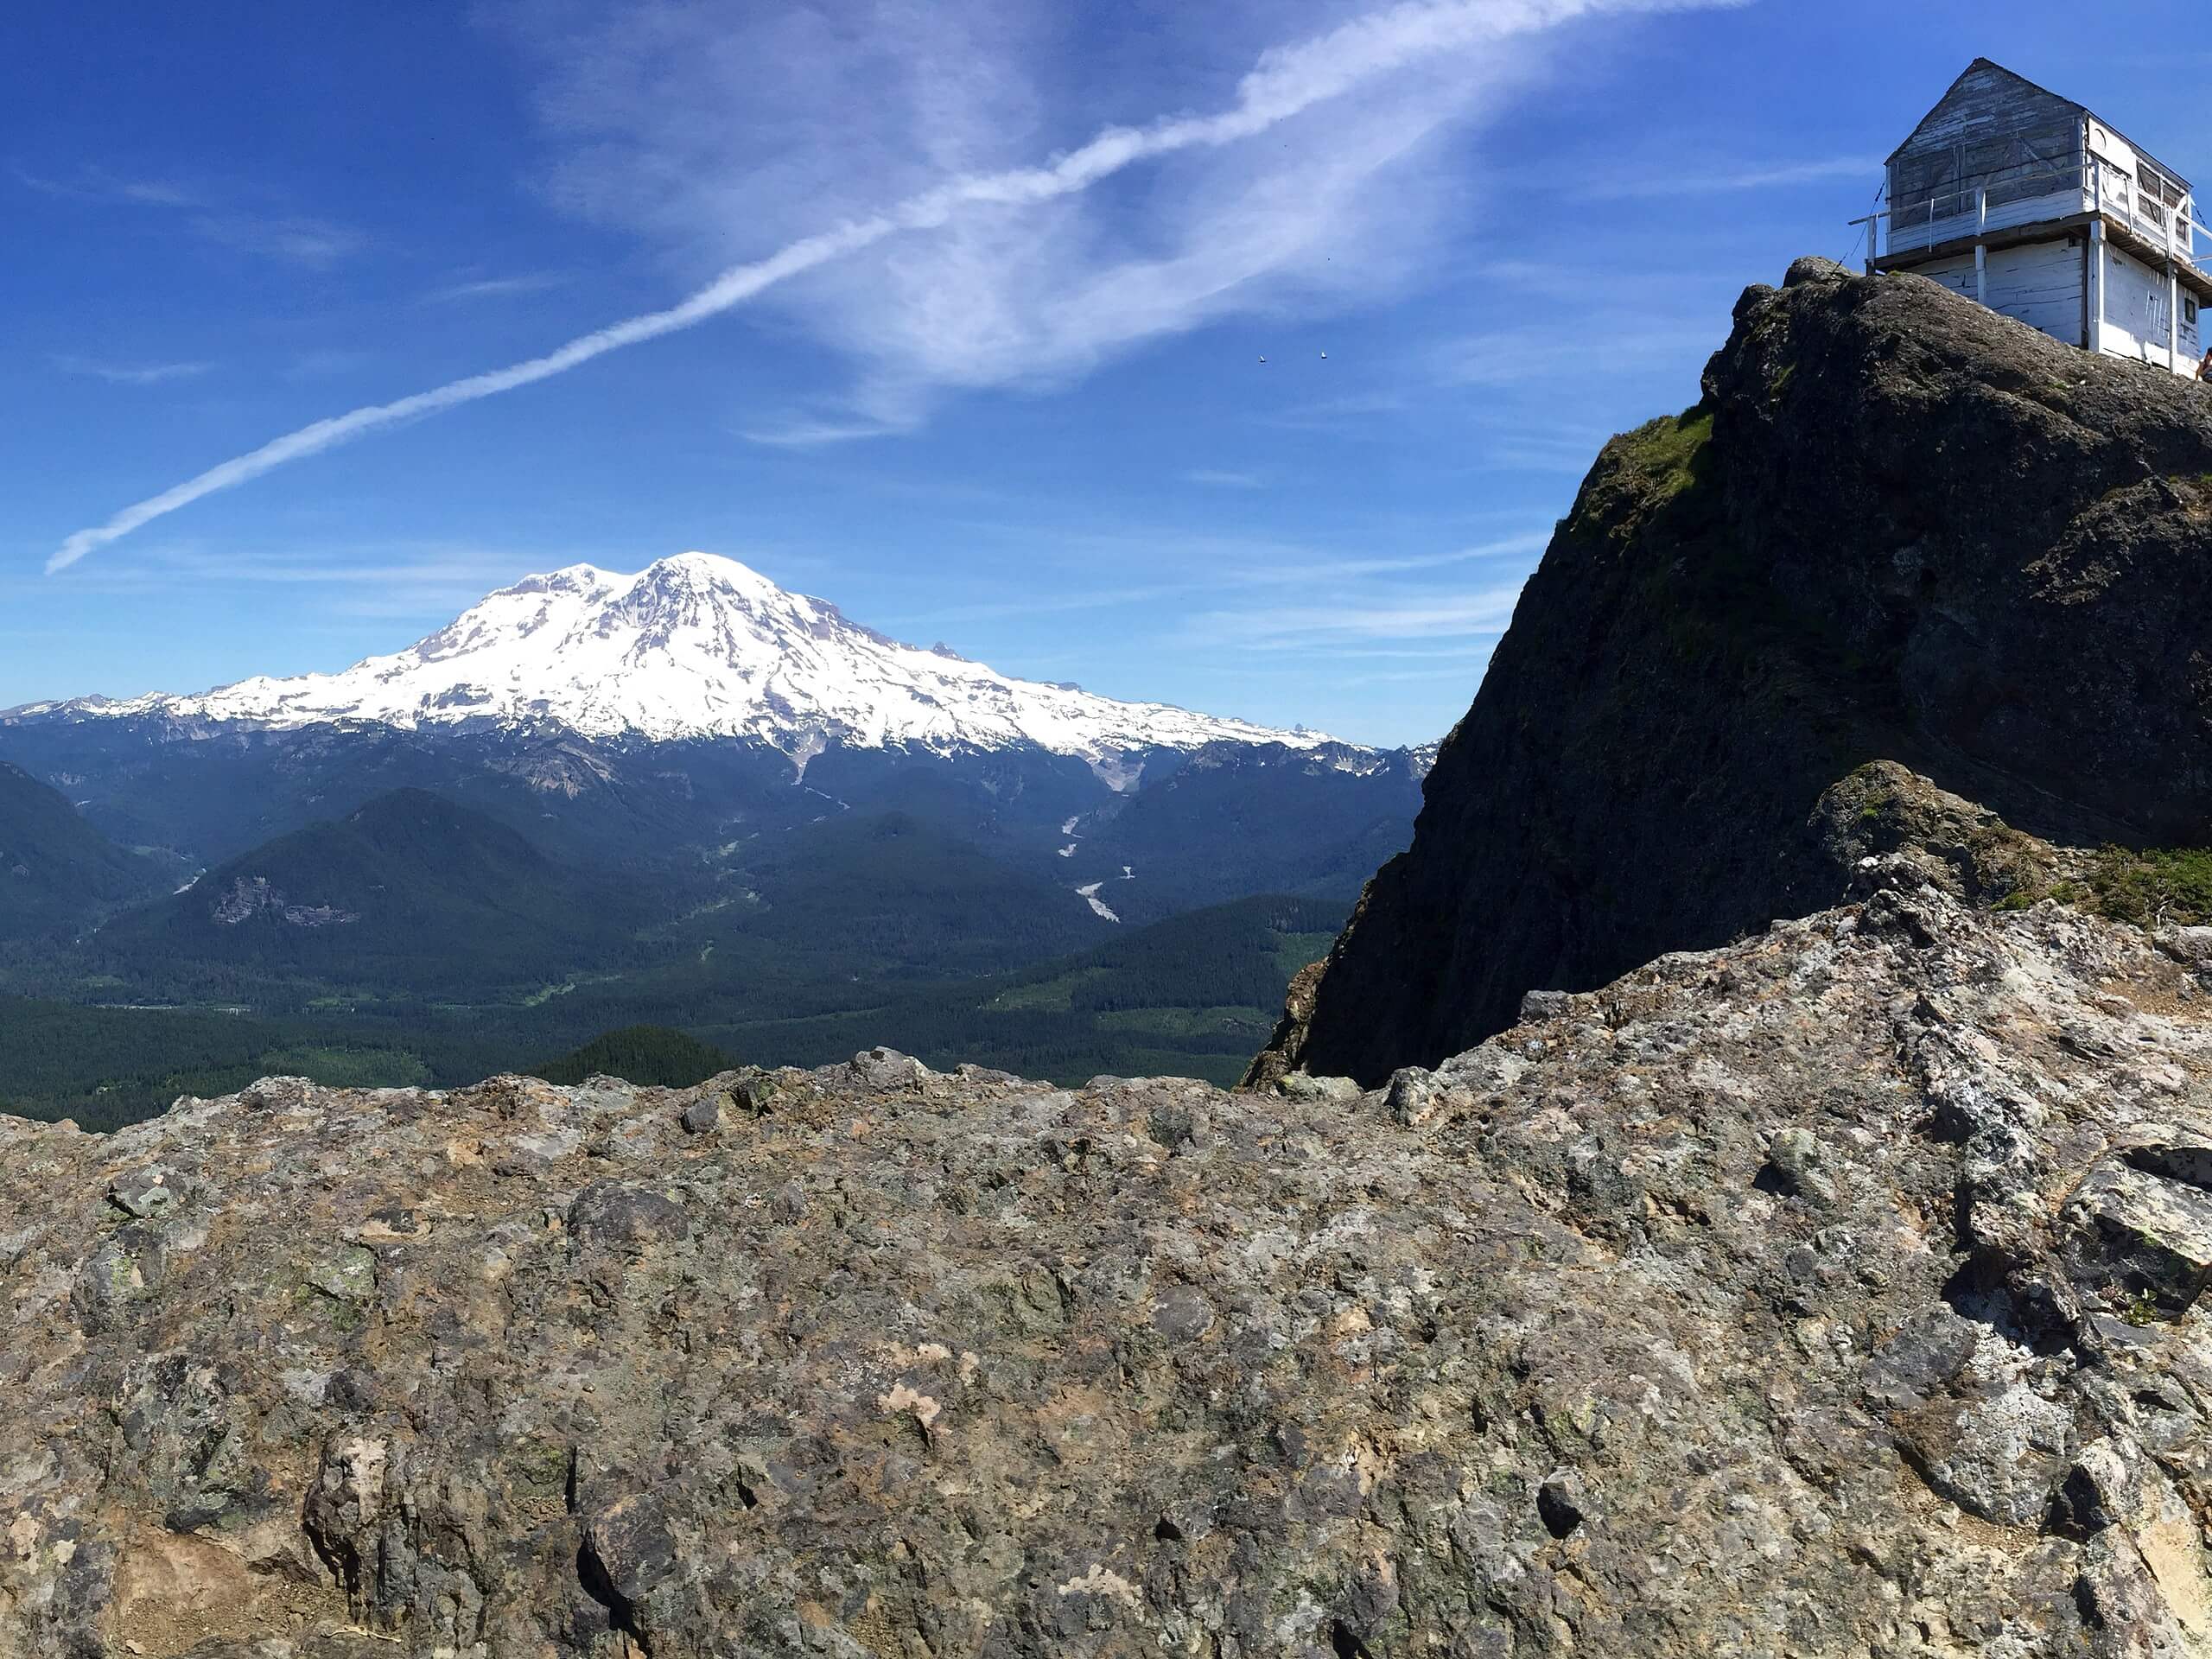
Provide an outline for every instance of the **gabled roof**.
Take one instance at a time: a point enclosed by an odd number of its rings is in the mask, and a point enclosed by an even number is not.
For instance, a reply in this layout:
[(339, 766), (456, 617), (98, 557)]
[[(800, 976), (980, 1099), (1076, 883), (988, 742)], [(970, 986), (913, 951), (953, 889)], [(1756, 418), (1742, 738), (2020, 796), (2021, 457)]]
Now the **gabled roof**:
[(2086, 106), (2055, 92), (1985, 57), (1978, 57), (1950, 83), (1944, 92), (1915, 124), (1907, 137), (1886, 159), (1892, 162), (1939, 111), (1965, 79), (1980, 71), (1992, 71), (2034, 92), (2050, 99), (2083, 116), (2089, 114)]
[(1977, 57), (1952, 83), (1914, 126), (1905, 140), (1885, 159), (1892, 162), (1966, 79), (1980, 71), (1992, 71), (2031, 92), (2051, 99), (2082, 117), (2092, 118), (2129, 145), (2136, 153), (2187, 188), (2191, 188), (2186, 177), (2156, 157), (2122, 132), (2118, 126), (2077, 101), (2054, 92), (1987, 58)]

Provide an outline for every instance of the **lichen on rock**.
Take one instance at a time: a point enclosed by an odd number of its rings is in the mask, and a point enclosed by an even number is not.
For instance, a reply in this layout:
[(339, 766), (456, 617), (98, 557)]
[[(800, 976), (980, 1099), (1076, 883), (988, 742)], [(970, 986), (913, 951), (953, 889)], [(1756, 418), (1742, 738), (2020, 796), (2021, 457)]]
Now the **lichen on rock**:
[[(728, 1075), (688, 1091), (505, 1079), (451, 1093), (264, 1085), (103, 1137), (0, 1118), (9, 1343), (0, 1348), (0, 1656), (354, 1659), (356, 1656), (1131, 1655), (2188, 1653), (2212, 1635), (2196, 1515), (2211, 1512), (2212, 980), (2183, 945), (2044, 902), (2002, 912), (1901, 877), (1866, 899), (1708, 952), (1668, 955), (1596, 991), (1532, 1000), (1522, 1024), (1387, 1090), (1226, 1093), (1189, 1081), (1101, 1079), (1074, 1091), (968, 1068), (939, 1075), (881, 1051), (818, 1071)], [(173, 1197), (142, 1217), (134, 1203), (157, 1167)]]

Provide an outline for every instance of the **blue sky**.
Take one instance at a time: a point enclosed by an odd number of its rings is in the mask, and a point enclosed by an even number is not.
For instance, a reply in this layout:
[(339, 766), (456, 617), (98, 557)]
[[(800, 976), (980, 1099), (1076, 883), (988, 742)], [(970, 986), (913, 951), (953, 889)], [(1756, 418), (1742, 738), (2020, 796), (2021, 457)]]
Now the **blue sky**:
[[(2094, 30), (2058, 3), (1653, 6), (1581, 0), (1025, 3), (330, 5), (30, 3), (0, 15), (0, 706), (49, 696), (196, 690), (254, 672), (332, 668), (412, 641), (494, 585), (577, 559), (624, 570), (691, 547), (733, 555), (899, 638), (944, 642), (1006, 671), (1388, 743), (1436, 737), (1464, 710), (1521, 582), (1605, 435), (1688, 403), (1738, 292), (1807, 251), (1846, 255), (1885, 155), (1974, 55), (1986, 54), (2091, 105), (2184, 174), (2212, 179), (2212, 60), (2194, 4), (2120, 5)], [(303, 427), (522, 362), (711, 289), (700, 319), (521, 385), (318, 446), (105, 539), (119, 514)]]

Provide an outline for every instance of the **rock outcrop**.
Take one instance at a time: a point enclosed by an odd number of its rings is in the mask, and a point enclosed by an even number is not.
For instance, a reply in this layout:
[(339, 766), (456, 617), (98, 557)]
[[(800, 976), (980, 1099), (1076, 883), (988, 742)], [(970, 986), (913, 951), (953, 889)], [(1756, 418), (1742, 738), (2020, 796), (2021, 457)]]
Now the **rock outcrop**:
[(1294, 1010), (1255, 1080), (1296, 1069), (1379, 1082), (1403, 1064), (1433, 1064), (1508, 1025), (1529, 989), (1589, 989), (1666, 950), (1707, 947), (1845, 897), (1855, 861), (1840, 858), (1830, 791), (1866, 762), (1890, 761), (2031, 838), (2066, 846), (2204, 844), (2212, 828), (2212, 389), (2068, 347), (1911, 275), (1859, 277), (1808, 259), (1783, 289), (1750, 289), (1694, 409), (1616, 439), (1602, 454), (1523, 594), (1476, 700), (1431, 772), (1414, 845), (1374, 880), (1300, 1020)]
[(1385, 1088), (1229, 1095), (1192, 1082), (1100, 1079), (1073, 1091), (969, 1069), (946, 1077), (880, 1050), (829, 1071), (732, 1073), (687, 1091), (503, 1078), (455, 1093), (331, 1090), (281, 1078), (105, 1136), (0, 1118), (0, 1655), (8, 1659), (561, 1659), (561, 1656), (1221, 1656), (2185, 1655), (2212, 1650), (2203, 1522), (2212, 1502), (2212, 930), (2151, 934), (2044, 903), (1993, 912), (1949, 897), (1904, 855), (1870, 853), (1871, 896), (1713, 952), (1669, 956), (1593, 994), (1538, 995), (1514, 1030)]

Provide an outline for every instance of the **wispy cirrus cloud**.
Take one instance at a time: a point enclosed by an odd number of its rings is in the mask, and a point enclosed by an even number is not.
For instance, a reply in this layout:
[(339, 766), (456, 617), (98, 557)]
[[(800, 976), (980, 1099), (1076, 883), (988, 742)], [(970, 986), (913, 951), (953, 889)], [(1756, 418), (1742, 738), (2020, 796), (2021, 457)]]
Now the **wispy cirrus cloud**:
[(60, 199), (114, 205), (188, 208), (200, 205), (199, 197), (180, 186), (162, 180), (128, 177), (88, 162), (62, 174), (39, 173), (20, 163), (10, 163), (10, 173), (21, 184), (41, 194)]
[(514, 297), (546, 291), (566, 283), (570, 278), (562, 272), (531, 272), (500, 276), (477, 277), (457, 280), (423, 294), (419, 303), (442, 305), (464, 302)]
[(1192, 620), (1191, 633), (1207, 639), (1234, 639), (1248, 647), (1267, 649), (1334, 647), (1408, 639), (1488, 639), (1501, 634), (1510, 620), (1521, 588), (1518, 582), (1472, 592), (1454, 591), (1380, 603), (1249, 607), (1208, 613)]
[(1551, 385), (1571, 378), (1615, 378), (1640, 370), (1673, 365), (1685, 356), (1709, 349), (1715, 336), (1711, 327), (1694, 321), (1654, 321), (1649, 315), (1615, 313), (1585, 316), (1577, 338), (1564, 338), (1555, 327), (1519, 327), (1479, 332), (1433, 345), (1423, 355), (1429, 372), (1438, 384), (1495, 388), (1539, 380)]
[(289, 378), (303, 380), (339, 377), (354, 372), (375, 360), (373, 353), (354, 348), (334, 346), (320, 346), (295, 351), (283, 372)]
[(1255, 472), (1203, 468), (1185, 470), (1180, 476), (1184, 482), (1207, 487), (1238, 490), (1259, 490), (1267, 487), (1267, 479)]
[(1649, 199), (1777, 189), (1843, 179), (1878, 180), (1885, 165), (1880, 158), (1866, 156), (1840, 156), (1791, 162), (1690, 160), (1665, 169), (1643, 175), (1594, 179), (1573, 193), (1577, 199), (1586, 200)]
[(1470, 564), (1526, 559), (1541, 552), (1551, 537), (1547, 528), (1430, 553), (1372, 556), (1333, 556), (1304, 566), (1288, 564), (1247, 573), (1248, 586), (1261, 580), (1305, 584), (1327, 581), (1363, 580), (1373, 576), (1430, 571)]
[(819, 419), (800, 416), (777, 422), (740, 428), (737, 434), (747, 441), (768, 447), (802, 449), (845, 443), (861, 439), (887, 436), (905, 429), (905, 423), (877, 418)]
[[(1154, 606), (1160, 600), (1287, 589), (1328, 596), (1331, 608), (1339, 598), (1355, 604), (1363, 594), (1371, 599), (1378, 579), (1434, 576), (1472, 566), (1520, 563), (1542, 550), (1550, 532), (1540, 529), (1425, 553), (1360, 555), (1262, 540), (1193, 537), (1164, 530), (1116, 537), (1065, 535), (1058, 538), (1070, 550), (1123, 552), (1132, 557), (1168, 550), (1173, 566), (1192, 573), (1168, 578), (1141, 579), (1105, 587), (1062, 588), (1020, 599), (936, 607), (893, 619), (897, 626), (924, 631), (945, 623), (1014, 616)], [(1451, 609), (1464, 595), (1455, 588), (1431, 589), (1400, 588), (1393, 605), (1408, 613)], [(1205, 626), (1248, 612), (1211, 613)], [(1284, 613), (1262, 610), (1258, 615), (1280, 618)]]
[[(1406, 0), (1359, 15), (1308, 8), (1314, 33), (1265, 48), (1211, 110), (1129, 118), (1130, 86), (1115, 88), (1103, 126), (1056, 150), (1047, 97), (1007, 44), (1048, 23), (1009, 1), (914, 9), (886, 0), (861, 22), (781, 9), (659, 7), (556, 37), (553, 54), (568, 73), (550, 99), (593, 143), (585, 154), (632, 157), (611, 200), (587, 166), (569, 184), (583, 204), (663, 226), (700, 253), (742, 257), (678, 303), (612, 323), (537, 357), (300, 428), (70, 535), (48, 563), (51, 573), (191, 502), (378, 429), (543, 381), (612, 352), (697, 326), (774, 289), (786, 290), (789, 314), (864, 365), (853, 411), (887, 428), (913, 423), (944, 390), (1046, 382), (1080, 372), (1137, 342), (1180, 333), (1232, 312), (1371, 297), (1409, 278), (1440, 208), (1440, 189), (1406, 186), (1435, 134), (1503, 105), (1542, 71), (1546, 34), (1586, 19), (1729, 3), (1732, 0)], [(1085, 200), (1140, 165), (1153, 171), (1147, 190)], [(821, 75), (814, 47), (840, 95), (828, 110), (810, 109)], [(1079, 84), (1089, 66), (1064, 48), (1058, 92)], [(828, 39), (779, 39), (760, 32), (789, 28)]]
[(39, 172), (18, 163), (10, 165), (10, 173), (22, 186), (48, 197), (107, 207), (154, 209), (179, 218), (188, 231), (203, 242), (235, 251), (311, 266), (326, 266), (353, 256), (367, 246), (367, 237), (351, 227), (325, 218), (278, 211), (259, 211), (211, 191), (166, 179), (129, 175), (89, 162), (63, 172)]
[(1474, 684), (1479, 683), (1480, 670), (1489, 658), (1487, 651), (1478, 653), (1461, 652), (1452, 665), (1419, 670), (1369, 671), (1340, 676), (1338, 683), (1351, 685), (1363, 685), (1440, 682)]
[(348, 226), (321, 218), (291, 214), (269, 215), (224, 211), (197, 214), (191, 220), (192, 228), (203, 240), (236, 252), (283, 260), (310, 267), (327, 267), (353, 257), (369, 246), (367, 236)]
[(315, 613), (359, 616), (443, 616), (526, 573), (576, 562), (576, 556), (565, 551), (528, 551), (442, 542), (351, 544), (316, 540), (312, 558), (283, 546), (245, 550), (190, 542), (156, 542), (130, 561), (99, 567), (86, 573), (86, 582), (103, 592), (145, 593), (185, 588), (197, 593), (217, 588), (301, 589), (312, 594)]
[(1580, 478), (1586, 474), (1602, 447), (1615, 434), (1603, 429), (1563, 427), (1551, 430), (1532, 425), (1529, 429), (1495, 435), (1471, 462), (1471, 470), (1479, 473), (1549, 474)]
[(208, 372), (215, 365), (210, 361), (196, 360), (146, 364), (118, 364), (63, 353), (48, 358), (54, 367), (65, 373), (97, 378), (113, 385), (144, 387), (196, 377)]
[[(654, 7), (560, 29), (540, 5), (509, 10), (514, 34), (544, 67), (548, 117), (577, 150), (554, 175), (555, 198), (585, 216), (645, 235), (702, 271), (836, 216), (866, 217), (887, 197), (928, 191), (935, 180), (1012, 169), (1058, 139), (1093, 157), (1079, 123), (1096, 123), (1108, 143), (1139, 142), (1147, 166), (1140, 191), (1111, 188), (1109, 172), (1050, 196), (975, 200), (928, 236), (874, 244), (780, 286), (764, 302), (851, 364), (852, 383), (832, 407), (750, 423), (763, 442), (816, 443), (912, 429), (947, 392), (1059, 385), (1126, 351), (1237, 313), (1310, 310), (1376, 300), (1421, 277), (1421, 257), (1459, 198), (1439, 177), (1433, 142), (1449, 125), (1484, 114), (1541, 76), (1548, 29), (1616, 8), (1609, 0), (1433, 0), (1356, 14), (1342, 4), (1300, 0), (1264, 7), (1237, 0), (1186, 16), (1160, 10), (1146, 20), (1153, 50), (1120, 79), (1096, 74), (1095, 31), (1080, 17), (995, 0), (951, 0), (929, 7), (863, 0), (841, 8)], [(1235, 78), (1231, 54), (1244, 56), (1241, 104), (1221, 113), (1126, 124), (1137, 96), (1202, 103)], [(1270, 34), (1303, 32), (1296, 45), (1269, 45)]]
[(1325, 433), (1341, 436), (1357, 436), (1388, 440), (1387, 420), (1407, 414), (1416, 405), (1416, 393), (1403, 382), (1395, 387), (1348, 393), (1285, 406), (1255, 416), (1259, 423), (1287, 430)]

